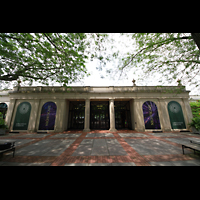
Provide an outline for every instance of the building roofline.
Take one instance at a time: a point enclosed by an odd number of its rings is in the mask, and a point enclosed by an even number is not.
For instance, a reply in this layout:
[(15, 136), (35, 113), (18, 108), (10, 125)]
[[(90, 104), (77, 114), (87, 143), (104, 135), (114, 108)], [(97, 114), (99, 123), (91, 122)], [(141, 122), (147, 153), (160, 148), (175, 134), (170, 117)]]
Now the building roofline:
[(64, 92), (75, 93), (79, 92), (84, 93), (107, 93), (126, 92), (154, 92), (158, 93), (167, 92), (172, 92), (179, 91), (179, 93), (188, 93), (191, 91), (186, 91), (184, 86), (71, 86), (67, 87), (61, 86), (33, 86), (29, 87), (14, 87), (12, 91), (9, 92), (10, 94), (15, 93), (42, 93), (51, 92), (62, 93)]

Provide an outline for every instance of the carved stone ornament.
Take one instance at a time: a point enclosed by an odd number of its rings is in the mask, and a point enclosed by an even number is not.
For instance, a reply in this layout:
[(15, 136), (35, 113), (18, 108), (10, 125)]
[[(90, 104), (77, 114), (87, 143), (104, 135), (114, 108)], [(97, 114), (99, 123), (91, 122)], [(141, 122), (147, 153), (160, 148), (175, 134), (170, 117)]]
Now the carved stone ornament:
[(133, 78), (132, 83), (133, 81), (133, 86), (136, 86), (135, 82), (136, 82)]

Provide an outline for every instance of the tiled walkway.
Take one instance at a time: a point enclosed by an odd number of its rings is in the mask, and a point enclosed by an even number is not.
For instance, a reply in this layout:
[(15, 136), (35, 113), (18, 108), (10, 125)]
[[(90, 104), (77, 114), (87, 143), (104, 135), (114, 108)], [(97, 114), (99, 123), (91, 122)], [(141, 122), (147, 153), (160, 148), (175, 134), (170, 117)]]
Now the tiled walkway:
[(181, 145), (189, 142), (189, 138), (200, 142), (200, 135), (196, 134), (181, 132), (160, 133), (142, 132), (138, 132), (130, 130), (123, 130), (115, 132), (111, 132), (104, 130), (99, 131), (94, 131), (89, 132), (75, 131), (67, 131), (60, 133), (38, 134), (34, 133), (30, 134), (31, 133), (8, 134), (5, 136), (0, 136), (0, 142), (3, 141), (16, 140), (16, 151), (14, 159), (12, 153), (7, 153), (0, 157), (0, 166), (70, 166), (189, 166), (200, 166), (200, 154), (198, 153), (194, 154), (192, 150), (185, 149), (185, 155), (183, 155)]

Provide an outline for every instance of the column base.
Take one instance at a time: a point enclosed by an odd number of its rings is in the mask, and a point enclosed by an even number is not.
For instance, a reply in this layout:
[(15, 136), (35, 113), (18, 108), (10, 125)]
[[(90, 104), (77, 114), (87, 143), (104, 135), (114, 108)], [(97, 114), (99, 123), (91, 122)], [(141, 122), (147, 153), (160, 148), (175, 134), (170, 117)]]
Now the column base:
[(136, 128), (134, 129), (138, 132), (145, 132), (145, 129), (141, 128)]
[(113, 132), (117, 132), (117, 129), (110, 128), (109, 131)]
[(172, 130), (169, 128), (165, 128), (164, 127), (163, 132), (170, 132)]
[(65, 130), (63, 129), (55, 129), (54, 132), (58, 133), (59, 132), (63, 132)]
[(92, 130), (88, 129), (83, 129), (83, 132), (90, 132)]

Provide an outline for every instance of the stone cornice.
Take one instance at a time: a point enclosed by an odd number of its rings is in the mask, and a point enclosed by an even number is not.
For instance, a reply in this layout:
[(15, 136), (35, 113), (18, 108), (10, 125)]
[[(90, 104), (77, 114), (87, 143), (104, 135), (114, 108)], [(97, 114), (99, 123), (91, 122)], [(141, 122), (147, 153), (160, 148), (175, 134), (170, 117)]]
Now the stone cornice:
[(179, 93), (188, 93), (190, 92), (185, 90), (185, 86), (117, 86), (97, 87), (83, 86), (85, 87), (76, 86), (65, 88), (67, 87), (54, 87), (48, 86), (50, 87), (44, 87), (41, 86), (37, 87), (15, 87), (14, 90), (9, 92), (10, 94), (19, 93), (120, 93), (136, 93), (144, 93), (148, 92), (153, 93), (173, 93), (177, 91), (179, 91)]

